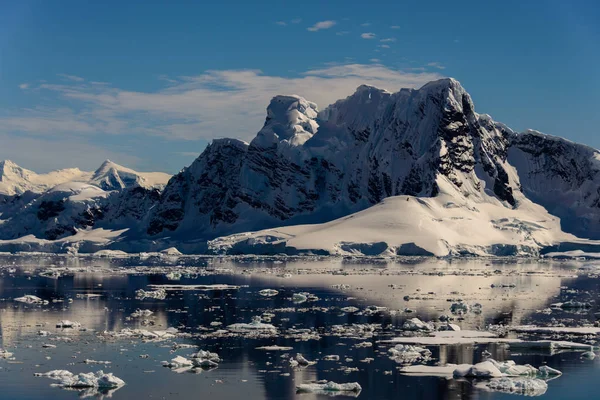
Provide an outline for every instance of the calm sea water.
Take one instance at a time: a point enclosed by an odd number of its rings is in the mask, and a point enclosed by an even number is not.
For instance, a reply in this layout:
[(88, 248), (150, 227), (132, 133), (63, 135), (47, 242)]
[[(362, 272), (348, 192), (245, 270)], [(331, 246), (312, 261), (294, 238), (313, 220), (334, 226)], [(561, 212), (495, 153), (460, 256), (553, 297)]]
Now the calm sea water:
[[(311, 381), (359, 382), (362, 387), (360, 399), (496, 399), (516, 397), (510, 394), (494, 393), (475, 388), (471, 380), (407, 376), (398, 372), (398, 365), (386, 354), (391, 345), (381, 342), (401, 334), (401, 326), (407, 318), (418, 317), (425, 321), (449, 314), (462, 329), (482, 329), (491, 324), (537, 324), (562, 323), (573, 325), (596, 322), (600, 270), (592, 263), (562, 263), (414, 260), (395, 262), (380, 260), (310, 259), (276, 260), (185, 258), (109, 259), (0, 256), (0, 347), (14, 353), (14, 359), (0, 360), (0, 399), (75, 399), (79, 397), (126, 399), (200, 398), (221, 399), (311, 399), (328, 397), (314, 394), (296, 394), (295, 385)], [(538, 352), (512, 352), (504, 345), (455, 345), (430, 348), (434, 358), (430, 363), (478, 363), (485, 349), (497, 360), (515, 360), (518, 364), (548, 365), (564, 372), (560, 378), (549, 381), (545, 399), (590, 399), (600, 392), (599, 360), (582, 359), (577, 351), (548, 355)], [(62, 368), (74, 372), (109, 371), (125, 381), (127, 385), (110, 392), (71, 390), (51, 386), (54, 381), (33, 374)], [(222, 360), (216, 370), (176, 373), (160, 364), (178, 355), (186, 357), (196, 349), (174, 349), (173, 343), (197, 345), (201, 349), (218, 353)], [(266, 312), (274, 315), (269, 322), (278, 328), (279, 336), (267, 338), (213, 337), (215, 331), (233, 323), (246, 322)], [(139, 339), (108, 339), (100, 333), (128, 328), (163, 329), (174, 327), (190, 335), (160, 342), (145, 342)], [(162, 284), (199, 285), (224, 284), (241, 286), (238, 290), (169, 291), (165, 300), (136, 300), (134, 291)], [(371, 338), (358, 339), (332, 335), (332, 325), (381, 324)], [(481, 303), (483, 312), (454, 316), (449, 311), (452, 300)], [(546, 311), (551, 302), (574, 300), (589, 302), (592, 308), (576, 311)], [(290, 368), (288, 358), (298, 353), (318, 363), (302, 369)], [(21, 304), (12, 299), (29, 294), (50, 301), (47, 305)], [(151, 325), (142, 325), (143, 318), (129, 318), (136, 309), (152, 309)], [(67, 319), (81, 323), (85, 330), (55, 328), (56, 322)], [(291, 298), (299, 291), (315, 295), (319, 300), (297, 304)], [(256, 349), (268, 345), (289, 346), (294, 350), (272, 352)], [(274, 297), (263, 297), (258, 292), (266, 287), (280, 292)], [(595, 343), (596, 337), (570, 337), (572, 341)], [(298, 330), (306, 329), (313, 338), (299, 341)], [(84, 364), (85, 359), (112, 362), (107, 365)], [(340, 361), (323, 361), (325, 355), (340, 355)], [(339, 311), (346, 306), (358, 307), (359, 313)], [(356, 347), (356, 343), (371, 342), (371, 347)], [(39, 336), (40, 329), (51, 332), (49, 336)], [(57, 348), (44, 348), (43, 344), (53, 344)]]

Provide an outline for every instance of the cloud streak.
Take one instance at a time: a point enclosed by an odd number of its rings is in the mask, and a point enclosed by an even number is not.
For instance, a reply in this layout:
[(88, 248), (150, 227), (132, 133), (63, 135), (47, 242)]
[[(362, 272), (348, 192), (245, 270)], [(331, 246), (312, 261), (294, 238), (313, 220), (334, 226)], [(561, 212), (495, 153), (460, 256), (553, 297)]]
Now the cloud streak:
[(361, 38), (371, 40), (371, 39), (375, 39), (376, 36), (377, 35), (371, 32), (361, 33)]
[(119, 135), (124, 138), (129, 135), (162, 137), (166, 140), (208, 140), (218, 137), (234, 137), (246, 140), (252, 139), (264, 122), (266, 107), (273, 96), (279, 94), (297, 94), (317, 103), (322, 108), (338, 99), (348, 96), (363, 83), (395, 91), (405, 87), (418, 87), (431, 80), (438, 79), (442, 76), (435, 72), (414, 72), (391, 69), (379, 64), (342, 64), (309, 70), (292, 77), (267, 75), (258, 70), (211, 70), (195, 76), (181, 77), (159, 77), (167, 85), (162, 89), (151, 92), (125, 90), (106, 84), (95, 84), (85, 81), (68, 80), (60, 83), (47, 83), (30, 84), (27, 94), (44, 99), (52, 99), (53, 106), (41, 105), (31, 108), (17, 110), (0, 116), (0, 134), (24, 135), (44, 139), (100, 141), (108, 135)]
[(331, 20), (327, 20), (325, 21), (321, 21), (306, 29), (309, 31), (314, 32), (321, 30), (328, 29), (329, 29), (336, 25), (336, 21)]

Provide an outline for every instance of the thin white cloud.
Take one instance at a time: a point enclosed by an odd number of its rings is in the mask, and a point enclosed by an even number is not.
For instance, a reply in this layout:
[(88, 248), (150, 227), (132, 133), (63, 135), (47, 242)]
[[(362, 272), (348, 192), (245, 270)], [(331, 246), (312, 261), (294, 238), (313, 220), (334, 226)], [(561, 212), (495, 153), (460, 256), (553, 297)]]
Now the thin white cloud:
[(389, 27), (392, 29), (400, 29), (400, 26), (396, 25), (394, 25)]
[(368, 61), (375, 63), (379, 63), (381, 60), (377, 58), (372, 58)]
[(396, 42), (396, 38), (391, 37), (389, 38), (384, 38), (379, 41), (381, 42), (385, 42), (383, 43), (390, 42)]
[(83, 82), (84, 80), (85, 79), (78, 76), (66, 74), (57, 74), (57, 76), (59, 76), (67, 80), (78, 82)]
[(367, 27), (371, 25), (371, 23), (367, 22), (366, 23), (362, 23), (361, 26), (363, 27)]
[(390, 46), (386, 44), (382, 44), (377, 46), (378, 47), (388, 49), (390, 48)]
[(366, 39), (375, 39), (377, 35), (371, 32), (361, 33), (361, 38)]
[(327, 21), (322, 21), (318, 22), (311, 27), (307, 28), (308, 31), (312, 31), (313, 32), (317, 31), (331, 28), (336, 25), (336, 21), (330, 20), (325, 20)]
[(446, 67), (441, 64), (442, 63), (436, 62), (431, 62), (426, 65), (429, 67), (431, 67), (436, 68), (442, 70), (446, 68)]
[(288, 24), (284, 21), (277, 21), (274, 23), (280, 26), (285, 26)]
[(40, 107), (25, 109), (0, 117), (0, 134), (25, 134), (42, 138), (54, 138), (67, 140), (85, 137), (89, 140), (107, 135), (133, 135), (158, 136), (171, 140), (196, 140), (227, 136), (251, 140), (264, 122), (266, 107), (273, 96), (279, 94), (297, 94), (317, 103), (323, 108), (327, 105), (350, 94), (359, 86), (364, 83), (395, 91), (403, 87), (418, 87), (429, 81), (441, 78), (440, 74), (433, 72), (416, 73), (392, 69), (378, 64), (343, 64), (310, 70), (293, 77), (266, 75), (256, 70), (212, 70), (196, 76), (182, 77), (160, 90), (151, 92), (141, 92), (120, 89), (110, 85), (93, 85), (77, 82), (69, 82), (62, 84), (43, 83), (33, 88), (43, 99), (53, 95), (59, 107)]
[(303, 21), (302, 20), (301, 18), (294, 18), (296, 19), (292, 19), (291, 22), (293, 24), (297, 24)]
[(24, 90), (28, 89), (30, 85), (27, 83), (23, 83), (19, 85), (19, 88), (23, 90)]
[(335, 33), (337, 34), (335, 35), (342, 36), (346, 35), (350, 33), (349, 31), (340, 31)]

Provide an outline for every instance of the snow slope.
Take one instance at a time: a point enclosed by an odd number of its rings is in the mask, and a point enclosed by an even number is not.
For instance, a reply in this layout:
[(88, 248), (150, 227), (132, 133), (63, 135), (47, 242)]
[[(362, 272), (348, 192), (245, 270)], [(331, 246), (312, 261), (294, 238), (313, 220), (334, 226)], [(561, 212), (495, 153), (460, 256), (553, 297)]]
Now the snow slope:
[(39, 174), (21, 167), (9, 160), (0, 161), (0, 195), (10, 195), (21, 194), (27, 191), (40, 193), (62, 183), (85, 179), (88, 173), (75, 168), (64, 169), (50, 172), (46, 174)]
[(415, 255), (424, 256), (479, 255), (526, 256), (535, 255), (545, 246), (577, 238), (561, 231), (559, 219), (551, 215), (542, 207), (531, 202), (524, 200), (518, 209), (506, 208), (500, 201), (490, 198), (486, 201), (460, 200), (449, 183), (441, 180), (437, 182), (442, 190), (436, 197), (422, 198), (411, 196), (396, 196), (387, 198), (380, 203), (367, 209), (327, 223), (310, 225), (300, 225), (239, 234), (218, 238), (209, 242), (209, 250), (218, 254), (238, 254), (242, 253), (263, 254), (298, 254), (305, 253), (347, 255)]

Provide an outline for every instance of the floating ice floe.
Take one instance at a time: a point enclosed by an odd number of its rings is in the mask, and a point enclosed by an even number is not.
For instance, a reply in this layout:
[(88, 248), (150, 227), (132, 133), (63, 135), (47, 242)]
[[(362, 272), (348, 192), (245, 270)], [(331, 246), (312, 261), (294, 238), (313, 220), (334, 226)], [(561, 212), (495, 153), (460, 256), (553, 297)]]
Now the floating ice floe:
[(0, 359), (7, 359), (13, 356), (13, 353), (7, 351), (3, 349), (0, 349)]
[(201, 350), (200, 351), (191, 355), (190, 359), (178, 355), (169, 362), (163, 360), (162, 365), (172, 369), (176, 372), (183, 372), (188, 371), (195, 372), (191, 370), (199, 368), (205, 370), (217, 368), (220, 361), (218, 354), (207, 351)]
[(340, 311), (348, 313), (353, 313), (359, 311), (359, 308), (352, 306), (347, 306), (349, 307), (344, 307), (340, 309)]
[(119, 331), (105, 331), (100, 335), (105, 338), (118, 339), (125, 339), (136, 338), (141, 339), (145, 341), (159, 341), (171, 339), (181, 335), (179, 331), (175, 328), (171, 327), (165, 330), (161, 330), (151, 331), (144, 329), (136, 329), (124, 328)]
[(316, 364), (316, 361), (310, 361), (305, 358), (301, 353), (297, 353), (295, 359), (291, 359), (290, 361), (290, 365), (294, 366), (292, 362), (292, 360), (296, 362), (296, 365), (300, 365), (298, 366), (304, 367)]
[(38, 297), (33, 295), (25, 295), (25, 296), (14, 298), (14, 301), (29, 304), (40, 304), (45, 305), (49, 304), (49, 302)]
[(145, 309), (136, 309), (130, 316), (133, 318), (148, 317), (152, 315), (153, 313), (153, 311)]
[(263, 289), (258, 292), (261, 296), (268, 297), (276, 296), (279, 292), (277, 290), (271, 289)]
[(79, 293), (75, 295), (77, 299), (89, 299), (98, 298), (102, 297), (102, 294), (88, 293)]
[(296, 386), (297, 393), (306, 393), (327, 394), (331, 394), (337, 392), (350, 392), (359, 393), (362, 389), (359, 383), (354, 382), (350, 383), (342, 383), (342, 384), (333, 382), (329, 382), (321, 383), (310, 383), (300, 384)]
[(96, 372), (74, 374), (66, 370), (56, 370), (46, 373), (36, 373), (35, 376), (42, 376), (59, 381), (58, 386), (69, 388), (94, 388), (105, 389), (117, 388), (125, 385), (125, 382), (111, 373), (105, 373), (101, 370)]
[(391, 359), (400, 364), (413, 364), (421, 362), (428, 362), (431, 358), (432, 352), (426, 348), (416, 346), (406, 345), (399, 344), (394, 347), (389, 349), (388, 353)]
[(277, 329), (274, 325), (265, 323), (263, 323), (260, 316), (256, 316), (252, 318), (252, 322), (248, 323), (237, 323), (227, 326), (227, 329), (234, 332), (249, 332), (264, 331), (270, 333), (276, 333)]
[(587, 302), (581, 302), (570, 300), (569, 301), (551, 304), (550, 306), (551, 308), (567, 310), (580, 309), (588, 309), (592, 307), (592, 304)]
[(512, 378), (504, 377), (502, 378), (496, 378), (488, 381), (478, 382), (475, 383), (475, 387), (486, 390), (497, 392), (516, 394), (527, 396), (540, 396), (546, 393), (548, 387), (547, 383), (543, 380), (535, 378)]
[(426, 323), (417, 318), (413, 318), (406, 321), (405, 322), (402, 327), (403, 330), (412, 331), (431, 331), (435, 330), (434, 324), (430, 322)]
[(56, 328), (72, 328), (74, 329), (82, 327), (80, 326), (82, 325), (78, 322), (67, 320), (61, 320), (56, 324)]
[(169, 291), (207, 291), (230, 290), (236, 290), (240, 289), (240, 286), (224, 284), (198, 285), (181, 285), (171, 284), (173, 285), (166, 284), (161, 285), (149, 285), (149, 287), (156, 290)]
[(478, 344), (501, 343), (509, 344), (510, 348), (543, 350), (556, 351), (564, 350), (581, 351), (588, 351), (592, 349), (592, 345), (565, 341), (544, 340), (528, 341), (520, 339), (502, 338), (491, 332), (466, 330), (460, 331), (445, 331), (431, 332), (428, 336), (398, 337), (382, 341), (383, 343), (404, 344), (408, 344), (426, 346), (453, 345), (460, 344)]
[(322, 358), (325, 361), (339, 361), (340, 359), (339, 355), (327, 355)]
[(288, 351), (293, 350), (293, 347), (280, 346), (276, 345), (271, 345), (273, 346), (263, 346), (255, 348), (258, 350), (271, 351)]
[(488, 359), (476, 364), (449, 364), (442, 366), (425, 366), (421, 365), (413, 366), (407, 366), (400, 369), (400, 373), (422, 375), (445, 376), (457, 378), (468, 377), (484, 379), (508, 377), (524, 377), (545, 378), (556, 377), (562, 374), (560, 371), (546, 366), (542, 366), (538, 369), (528, 364), (524, 365), (518, 365), (512, 360), (501, 362), (492, 359)]
[(110, 361), (99, 361), (91, 359), (85, 359), (83, 362), (83, 363), (88, 364), (98, 364), (107, 365), (113, 363)]
[(170, 280), (179, 280), (182, 278), (182, 274), (179, 272), (170, 272), (166, 274), (165, 277)]
[(453, 314), (462, 315), (471, 312), (479, 315), (482, 311), (482, 305), (479, 303), (475, 303), (470, 305), (461, 301), (453, 303), (450, 308), (450, 312)]
[(150, 299), (163, 300), (166, 298), (167, 294), (166, 290), (162, 288), (160, 288), (160, 289), (148, 291), (141, 289), (136, 290), (135, 295), (138, 300)]

